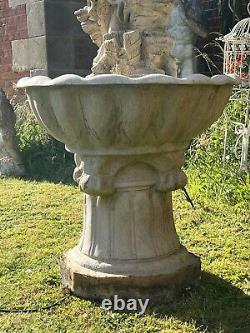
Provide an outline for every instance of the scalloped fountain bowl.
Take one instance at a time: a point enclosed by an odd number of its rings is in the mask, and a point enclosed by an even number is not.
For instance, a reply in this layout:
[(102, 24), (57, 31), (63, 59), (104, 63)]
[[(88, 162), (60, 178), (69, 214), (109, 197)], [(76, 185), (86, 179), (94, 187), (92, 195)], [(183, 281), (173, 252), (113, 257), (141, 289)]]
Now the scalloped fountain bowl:
[(76, 166), (74, 178), (86, 194), (85, 217), (84, 229), (79, 245), (62, 255), (61, 266), (63, 285), (81, 297), (94, 298), (112, 297), (115, 293), (125, 298), (139, 296), (143, 298), (162, 296), (162, 288), (172, 291), (196, 283), (200, 276), (200, 260), (181, 245), (174, 226), (171, 192), (186, 185), (187, 179), (182, 170), (185, 150), (191, 139), (206, 130), (222, 113), (231, 93), (234, 80), (226, 76), (217, 76), (210, 78), (200, 75), (193, 75), (182, 80), (163, 75), (150, 75), (135, 79), (117, 75), (102, 75), (84, 79), (74, 75), (65, 75), (52, 80), (45, 77), (24, 78), (19, 81), (18, 87), (26, 89), (30, 105), (38, 120), (52, 136), (65, 143), (68, 150), (76, 154)]
[(65, 75), (53, 80), (45, 77), (24, 78), (19, 81), (18, 87), (26, 88), (30, 104), (38, 119), (51, 135), (60, 141), (64, 142), (70, 151), (94, 155), (144, 153), (163, 151), (168, 148), (168, 144), (187, 144), (193, 138), (209, 127), (221, 114), (230, 95), (233, 80), (225, 76), (216, 76), (211, 79), (202, 75), (193, 75), (186, 79), (177, 79), (163, 75), (151, 75), (136, 79), (115, 75), (108, 75), (98, 76), (86, 79), (73, 75)]

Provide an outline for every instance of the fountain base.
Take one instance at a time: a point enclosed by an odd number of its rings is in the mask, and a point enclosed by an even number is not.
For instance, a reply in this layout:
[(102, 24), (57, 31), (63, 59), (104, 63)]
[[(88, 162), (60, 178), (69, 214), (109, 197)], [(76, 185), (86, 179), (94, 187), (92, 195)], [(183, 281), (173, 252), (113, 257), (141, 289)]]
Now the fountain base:
[[(158, 300), (164, 298), (170, 299), (183, 288), (195, 285), (199, 282), (200, 278), (201, 267), (199, 258), (186, 250), (182, 245), (176, 252), (166, 256), (157, 258), (140, 260), (117, 260), (110, 262), (101, 262), (88, 257), (84, 255), (79, 255), (79, 250), (77, 247), (63, 254), (61, 260), (61, 267), (62, 283), (63, 287), (69, 289), (72, 293), (81, 298), (101, 300), (105, 298), (112, 298), (115, 294), (124, 299), (133, 298), (138, 298), (154, 300)], [(106, 272), (110, 270), (117, 272), (116, 274)], [(88, 268), (89, 267), (95, 267), (95, 270)]]
[(99, 299), (112, 297), (116, 294), (124, 298), (157, 298), (162, 296), (162, 288), (168, 290), (167, 294), (175, 294), (175, 291), (197, 282), (200, 276), (200, 260), (181, 246), (174, 224), (172, 201), (172, 189), (182, 188), (186, 185), (187, 179), (181, 168), (184, 158), (184, 150), (176, 151), (163, 154), (143, 156), (92, 157), (76, 156), (77, 167), (74, 176), (85, 193), (85, 215), (83, 232), (78, 246), (65, 253), (62, 258), (61, 263), (63, 286), (68, 288), (76, 295), (84, 298)]

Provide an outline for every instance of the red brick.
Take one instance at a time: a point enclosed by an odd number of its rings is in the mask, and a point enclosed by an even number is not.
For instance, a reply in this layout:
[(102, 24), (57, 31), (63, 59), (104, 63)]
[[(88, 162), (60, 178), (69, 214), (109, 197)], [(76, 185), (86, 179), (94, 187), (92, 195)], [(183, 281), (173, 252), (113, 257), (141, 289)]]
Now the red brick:
[(0, 66), (0, 86), (7, 90), (8, 95), (14, 94), (13, 85), (20, 77), (28, 75), (28, 72), (20, 73), (14, 73), (12, 70), (12, 58), (11, 41), (19, 39), (27, 38), (28, 34), (27, 31), (27, 27), (26, 8), (24, 4), (13, 9), (8, 7), (8, 0), (0, 0), (0, 37), (1, 41)]

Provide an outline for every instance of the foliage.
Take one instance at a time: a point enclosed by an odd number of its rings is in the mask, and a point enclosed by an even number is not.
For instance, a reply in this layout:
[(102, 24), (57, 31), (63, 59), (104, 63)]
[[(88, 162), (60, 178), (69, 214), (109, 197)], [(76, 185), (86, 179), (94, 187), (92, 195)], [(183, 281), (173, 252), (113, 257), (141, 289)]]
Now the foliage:
[[(193, 141), (187, 154), (188, 159), (187, 164), (187, 168), (189, 176), (195, 185), (195, 191), (199, 190), (200, 195), (216, 198), (222, 197), (228, 202), (234, 205), (241, 206), (246, 206), (249, 204), (250, 194), (249, 174), (240, 172), (240, 163), (239, 159), (241, 148), (239, 137), (235, 132), (235, 124), (244, 122), (246, 102), (243, 98), (241, 101), (232, 100), (228, 105), (222, 117), (197, 139)], [(227, 132), (226, 150), (224, 153), (224, 147), (225, 131)], [(223, 161), (223, 154), (225, 157), (225, 161)]]
[(28, 176), (37, 179), (44, 179), (56, 181), (56, 182), (70, 180), (72, 176), (73, 168), (73, 155), (65, 151), (63, 144), (57, 141), (47, 134), (37, 121), (34, 115), (31, 111), (27, 102), (23, 104), (17, 104), (15, 108), (16, 115), (17, 117), (16, 128), (20, 143), (20, 148), (23, 155)]
[[(64, 303), (50, 310), (19, 314), (13, 313), (0, 314), (0, 333), (76, 333), (80, 332), (93, 333), (243, 333), (249, 332), (248, 321), (248, 299), (247, 294), (248, 282), (247, 277), (249, 256), (246, 212), (242, 209), (233, 207), (218, 200), (212, 200), (194, 195), (197, 210), (192, 210), (183, 198), (182, 194), (179, 192), (174, 195), (174, 205), (176, 224), (182, 243), (191, 251), (201, 257), (203, 270), (201, 284), (194, 290), (185, 290), (174, 302), (158, 304), (151, 303), (145, 315), (103, 311), (96, 303), (75, 298), (71, 296), (68, 303)], [(0, 308), (24, 307), (29, 308), (40, 308), (61, 298), (62, 294), (60, 286), (59, 257), (63, 251), (77, 244), (82, 226), (82, 195), (76, 187), (52, 183), (7, 179), (0, 179), (0, 286)]]

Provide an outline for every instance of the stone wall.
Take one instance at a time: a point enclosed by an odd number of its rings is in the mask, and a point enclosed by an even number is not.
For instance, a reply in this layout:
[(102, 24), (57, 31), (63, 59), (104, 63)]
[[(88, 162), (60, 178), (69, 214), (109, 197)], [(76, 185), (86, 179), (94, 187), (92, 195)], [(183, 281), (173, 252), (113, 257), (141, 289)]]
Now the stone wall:
[(73, 14), (75, 10), (83, 6), (84, 0), (0, 0), (0, 85), (7, 93), (11, 97), (14, 93), (13, 84), (21, 77), (29, 75), (47, 75), (51, 77), (55, 77), (67, 73), (74, 73), (82, 76), (89, 74), (92, 60), (96, 53), (96, 49), (88, 36), (83, 33), (79, 23)]
[(28, 34), (27, 30), (26, 11), (24, 4), (13, 9), (10, 6), (8, 0), (0, 0), (0, 87), (4, 89), (10, 97), (14, 94), (13, 83), (17, 81), (17, 79), (28, 74), (26, 71), (18, 73), (13, 72), (12, 67), (12, 54), (11, 41), (26, 38)]
[(81, 28), (74, 15), (74, 11), (83, 5), (85, 1), (79, 0), (9, 0), (14, 7), (20, 2), (27, 4), (26, 5), (28, 38), (17, 40), (12, 42), (13, 56), (13, 70), (19, 71), (25, 69), (31, 70), (31, 75), (47, 75), (51, 77), (55, 77), (67, 73), (73, 73), (81, 75), (87, 75), (93, 58), (96, 52), (95, 48), (91, 43), (90, 39), (82, 32)]

